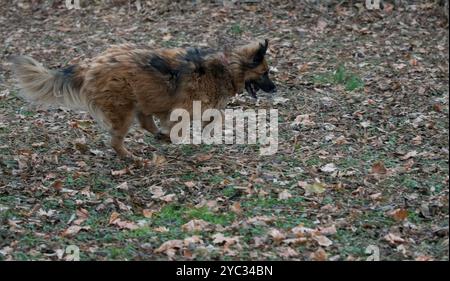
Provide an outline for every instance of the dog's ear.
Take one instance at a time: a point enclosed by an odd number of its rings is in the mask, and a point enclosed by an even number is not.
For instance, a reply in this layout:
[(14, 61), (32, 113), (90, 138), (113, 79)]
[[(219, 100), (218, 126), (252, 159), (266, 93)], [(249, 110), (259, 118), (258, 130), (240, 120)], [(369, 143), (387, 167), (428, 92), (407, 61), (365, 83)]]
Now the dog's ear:
[(260, 43), (259, 42), (259, 47), (254, 56), (253, 60), (253, 64), (257, 66), (258, 65), (262, 62), (267, 51), (268, 47), (268, 41), (266, 38), (264, 44)]

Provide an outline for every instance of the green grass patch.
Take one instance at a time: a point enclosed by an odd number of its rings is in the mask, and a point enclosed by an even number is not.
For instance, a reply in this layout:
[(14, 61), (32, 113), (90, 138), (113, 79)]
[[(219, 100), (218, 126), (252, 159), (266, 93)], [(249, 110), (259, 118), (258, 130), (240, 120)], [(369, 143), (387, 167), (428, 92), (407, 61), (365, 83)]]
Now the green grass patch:
[(344, 86), (346, 91), (352, 91), (364, 88), (364, 81), (356, 74), (347, 70), (343, 64), (340, 64), (334, 72), (330, 73), (326, 73), (315, 75), (313, 78), (315, 84), (339, 84)]
[(243, 29), (240, 24), (236, 23), (237, 24), (234, 24), (230, 27), (229, 32), (233, 35), (241, 35), (243, 33)]
[(226, 225), (231, 223), (235, 219), (235, 215), (231, 213), (216, 214), (210, 211), (207, 207), (197, 208), (188, 208), (177, 205), (172, 204), (164, 207), (155, 216), (153, 220), (153, 224), (158, 225), (169, 227), (178, 227), (192, 219), (201, 219), (205, 221), (209, 222), (213, 224), (217, 224)]

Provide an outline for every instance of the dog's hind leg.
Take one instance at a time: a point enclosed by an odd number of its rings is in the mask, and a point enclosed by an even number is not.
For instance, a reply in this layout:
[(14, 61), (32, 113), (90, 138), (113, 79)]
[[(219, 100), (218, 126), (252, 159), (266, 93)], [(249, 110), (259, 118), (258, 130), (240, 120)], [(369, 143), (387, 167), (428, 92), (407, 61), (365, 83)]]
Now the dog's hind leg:
[(132, 107), (117, 107), (103, 112), (104, 117), (106, 122), (110, 124), (110, 128), (109, 130), (111, 137), (111, 147), (115, 150), (119, 157), (127, 159), (138, 159), (124, 147), (124, 139), (128, 132), (130, 127), (134, 121), (135, 115)]
[(155, 135), (157, 134), (159, 130), (155, 123), (152, 115), (145, 115), (144, 113), (140, 112), (137, 113), (137, 118), (141, 126), (146, 130)]

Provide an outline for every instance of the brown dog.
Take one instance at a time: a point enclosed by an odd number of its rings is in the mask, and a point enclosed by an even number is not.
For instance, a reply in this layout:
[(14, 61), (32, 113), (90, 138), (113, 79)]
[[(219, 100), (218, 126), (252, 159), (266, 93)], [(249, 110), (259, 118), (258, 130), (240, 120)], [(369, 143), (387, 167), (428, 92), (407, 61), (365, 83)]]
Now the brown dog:
[[(202, 101), (202, 110), (210, 108), (224, 109), (230, 97), (245, 89), (254, 97), (258, 89), (268, 92), (275, 92), (275, 86), (268, 76), (269, 67), (264, 57), (268, 46), (268, 40), (263, 43), (257, 42), (235, 48), (226, 52), (217, 52), (195, 48), (181, 49), (166, 49), (150, 50), (130, 45), (121, 45), (112, 47), (86, 65), (73, 65), (60, 70), (49, 70), (30, 57), (22, 56), (13, 58), (13, 67), (23, 94), (29, 101), (40, 104), (57, 104), (73, 108), (87, 109), (93, 117), (107, 128), (111, 135), (111, 145), (120, 157), (135, 157), (123, 146), (123, 140), (136, 117), (143, 128), (161, 138), (167, 138), (173, 123), (169, 118), (171, 111), (177, 108), (187, 109), (191, 113), (194, 100)], [(161, 127), (159, 130), (154, 122), (153, 115), (160, 120)]]

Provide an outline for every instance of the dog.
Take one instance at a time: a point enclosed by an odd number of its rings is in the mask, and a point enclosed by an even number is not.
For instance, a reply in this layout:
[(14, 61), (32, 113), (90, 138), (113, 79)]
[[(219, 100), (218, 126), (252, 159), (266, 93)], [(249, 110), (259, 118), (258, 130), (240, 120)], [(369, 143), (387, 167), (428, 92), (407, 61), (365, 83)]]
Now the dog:
[[(269, 67), (265, 58), (268, 47), (268, 39), (263, 42), (255, 42), (221, 51), (197, 48), (149, 49), (130, 44), (113, 46), (87, 63), (73, 65), (57, 70), (48, 69), (38, 62), (28, 56), (17, 56), (12, 58), (13, 70), (23, 97), (32, 103), (48, 105), (58, 105), (76, 109), (87, 110), (91, 116), (105, 127), (111, 135), (111, 146), (121, 158), (135, 158), (135, 156), (124, 147), (124, 139), (132, 124), (136, 118), (142, 127), (160, 139), (167, 139), (174, 122), (170, 121), (170, 114), (174, 109), (181, 108), (191, 112), (194, 100), (201, 101), (203, 111), (209, 108), (224, 109), (231, 97), (245, 90), (254, 98), (259, 89), (271, 93), (276, 91), (276, 87), (269, 77)], [(153, 116), (160, 120), (160, 129), (156, 125)]]

